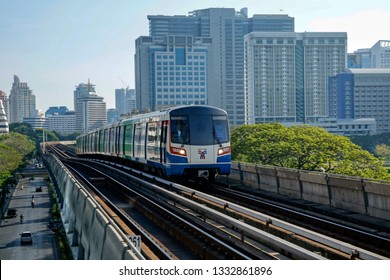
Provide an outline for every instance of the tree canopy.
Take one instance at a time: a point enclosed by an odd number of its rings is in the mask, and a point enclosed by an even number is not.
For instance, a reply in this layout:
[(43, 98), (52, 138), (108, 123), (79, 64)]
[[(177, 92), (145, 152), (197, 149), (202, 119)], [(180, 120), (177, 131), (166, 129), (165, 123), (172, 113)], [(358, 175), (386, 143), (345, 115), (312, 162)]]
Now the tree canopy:
[(378, 179), (390, 179), (390, 175), (384, 167), (382, 161), (352, 142), (349, 138), (328, 133), (325, 129), (313, 126), (303, 125), (288, 127), (282, 125), (278, 123), (268, 123), (266, 124), (243, 125), (232, 130), (231, 136), (232, 156), (233, 160), (269, 165), (313, 171), (323, 171), (332, 173), (363, 177)]
[(25, 135), (13, 132), (9, 132), (11, 133), (0, 135), (0, 186), (7, 177), (24, 162), (25, 158), (31, 156), (35, 150), (35, 146), (34, 142)]

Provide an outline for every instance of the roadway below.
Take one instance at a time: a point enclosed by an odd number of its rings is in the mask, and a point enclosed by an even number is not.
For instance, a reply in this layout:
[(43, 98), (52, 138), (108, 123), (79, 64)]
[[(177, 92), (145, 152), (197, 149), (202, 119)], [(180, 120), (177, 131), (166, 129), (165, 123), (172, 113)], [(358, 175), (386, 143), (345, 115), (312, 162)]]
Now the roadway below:
[[(4, 216), (1, 220), (0, 229), (0, 260), (54, 260), (59, 259), (55, 234), (47, 227), (50, 220), (50, 213), (51, 205), (47, 183), (42, 177), (38, 177), (33, 180), (25, 179), (21, 179), (16, 187), (12, 189), (8, 197), (7, 208), (4, 212)], [(25, 231), (31, 231), (33, 235), (33, 242), (30, 244), (21, 244), (21, 240), (20, 233)], [(13, 217), (7, 216), (8, 209), (15, 209), (17, 214)], [(31, 206), (32, 197), (34, 197), (35, 203), (35, 207)], [(24, 217), (24, 221), (21, 224), (20, 217), (21, 213)], [(37, 188), (42, 190), (37, 192)]]

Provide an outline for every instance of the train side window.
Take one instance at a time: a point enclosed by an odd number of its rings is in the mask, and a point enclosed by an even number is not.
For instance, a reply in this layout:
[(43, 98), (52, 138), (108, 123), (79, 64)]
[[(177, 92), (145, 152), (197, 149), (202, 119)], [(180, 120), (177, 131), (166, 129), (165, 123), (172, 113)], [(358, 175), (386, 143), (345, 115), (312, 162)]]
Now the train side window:
[(134, 156), (137, 157), (141, 158), (145, 158), (145, 135), (146, 125), (145, 123), (135, 124), (134, 143)]
[(186, 116), (171, 116), (171, 123), (170, 121), (171, 129), (171, 142), (173, 143), (186, 144), (190, 144), (190, 137), (188, 117)]

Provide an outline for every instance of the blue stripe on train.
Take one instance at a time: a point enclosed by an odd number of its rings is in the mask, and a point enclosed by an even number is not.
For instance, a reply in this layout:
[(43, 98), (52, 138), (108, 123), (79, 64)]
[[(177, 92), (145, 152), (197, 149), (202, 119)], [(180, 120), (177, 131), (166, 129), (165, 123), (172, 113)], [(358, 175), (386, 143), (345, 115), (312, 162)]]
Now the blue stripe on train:
[(163, 164), (159, 162), (150, 161), (146, 161), (148, 165), (163, 169), (166, 173), (166, 175), (171, 176), (179, 176), (183, 175), (185, 169), (209, 170), (212, 169), (219, 169), (221, 175), (228, 175), (230, 172), (231, 166), (231, 162), (202, 165), (200, 164), (189, 164), (171, 163)]

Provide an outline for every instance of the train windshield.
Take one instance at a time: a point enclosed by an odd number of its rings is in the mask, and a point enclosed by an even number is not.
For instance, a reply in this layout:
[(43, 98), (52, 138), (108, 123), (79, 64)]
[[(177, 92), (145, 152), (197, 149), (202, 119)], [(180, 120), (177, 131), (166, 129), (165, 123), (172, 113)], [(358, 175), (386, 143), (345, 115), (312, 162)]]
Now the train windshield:
[(215, 116), (209, 115), (195, 115), (191, 116), (171, 116), (171, 139), (172, 143), (188, 144), (195, 145), (207, 145), (220, 144), (224, 143), (229, 142), (228, 123), (226, 116), (216, 115)]

